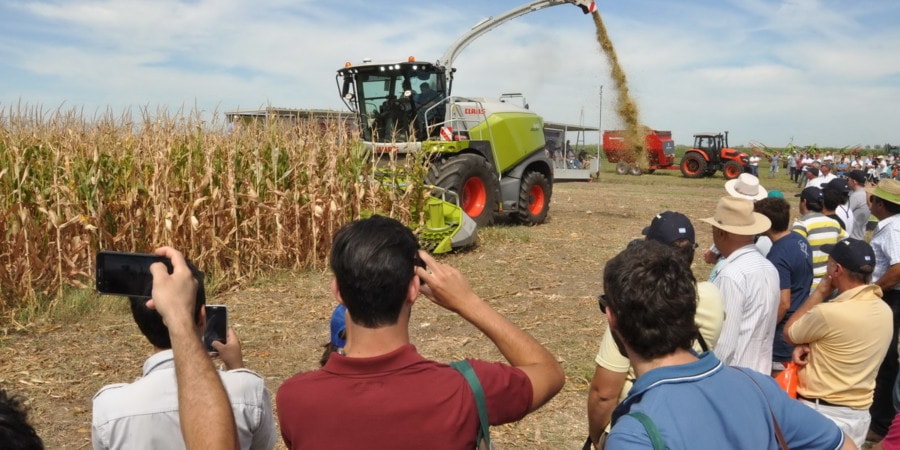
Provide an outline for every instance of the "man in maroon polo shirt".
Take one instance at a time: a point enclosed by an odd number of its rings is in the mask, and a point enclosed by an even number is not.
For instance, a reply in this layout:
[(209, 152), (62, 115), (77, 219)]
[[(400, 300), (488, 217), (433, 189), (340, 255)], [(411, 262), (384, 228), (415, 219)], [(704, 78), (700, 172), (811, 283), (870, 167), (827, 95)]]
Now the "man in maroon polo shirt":
[(479, 422), (473, 393), (464, 377), (450, 366), (423, 358), (410, 342), (408, 330), (412, 308), (420, 293), (438, 305), (459, 315), (489, 337), (510, 364), (469, 359), (484, 390), (490, 424), (494, 425), (516, 421), (550, 400), (564, 385), (564, 373), (552, 353), (478, 297), (458, 270), (438, 262), (419, 248), (416, 238), (407, 227), (393, 219), (378, 216), (350, 223), (337, 233), (332, 248), (330, 264), (335, 276), (331, 289), (336, 299), (347, 307), (346, 345), (331, 357), (322, 369), (298, 374), (284, 382), (277, 392), (277, 406), (282, 436), (289, 449), (421, 449), (474, 449)]

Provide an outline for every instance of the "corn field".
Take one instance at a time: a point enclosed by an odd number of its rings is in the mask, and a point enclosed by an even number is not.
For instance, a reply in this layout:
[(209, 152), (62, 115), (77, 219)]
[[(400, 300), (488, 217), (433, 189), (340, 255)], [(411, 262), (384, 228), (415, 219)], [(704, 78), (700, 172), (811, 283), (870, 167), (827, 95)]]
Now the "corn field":
[(38, 108), (18, 105), (0, 110), (0, 242), (0, 312), (7, 313), (21, 307), (50, 306), (67, 287), (93, 289), (95, 254), (100, 249), (147, 253), (165, 244), (182, 251), (223, 288), (235, 286), (270, 268), (303, 270), (323, 266), (334, 232), (344, 223), (374, 211), (416, 224), (424, 196), (420, 185), (426, 169), (420, 161), (393, 162), (404, 176), (404, 183), (386, 188), (370, 180), (377, 163), (361, 149), (342, 122), (258, 120), (226, 132), (226, 123), (215, 118), (206, 123), (198, 112), (141, 111), (138, 115), (105, 113), (88, 118), (78, 110), (46, 112)]

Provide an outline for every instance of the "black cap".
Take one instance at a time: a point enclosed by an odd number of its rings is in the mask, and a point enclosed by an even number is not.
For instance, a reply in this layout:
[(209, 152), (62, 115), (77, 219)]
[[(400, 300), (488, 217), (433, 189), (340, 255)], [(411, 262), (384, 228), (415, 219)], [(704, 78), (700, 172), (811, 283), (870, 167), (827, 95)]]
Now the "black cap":
[(852, 179), (860, 184), (864, 184), (866, 179), (866, 175), (864, 171), (857, 169), (849, 171), (846, 176), (850, 179)]
[(821, 247), (822, 251), (827, 254), (842, 266), (851, 271), (865, 274), (869, 274), (873, 272), (876, 261), (874, 250), (868, 243), (862, 240), (851, 238), (846, 238), (835, 244), (826, 244)]
[(807, 170), (807, 172), (812, 174), (815, 176), (819, 176), (820, 173), (818, 168), (814, 167), (808, 167)]
[(846, 193), (850, 191), (849, 185), (847, 180), (843, 178), (834, 178), (825, 185), (824, 189), (834, 190), (839, 192)]
[(805, 200), (809, 203), (817, 202), (821, 204), (824, 198), (823, 191), (818, 187), (810, 186), (803, 189), (802, 193), (794, 195), (797, 197), (800, 197), (801, 201)]
[(684, 215), (680, 213), (669, 211), (665, 211), (656, 215), (649, 226), (645, 228), (642, 233), (649, 240), (653, 240), (668, 245), (680, 239), (688, 239), (691, 243), (695, 243), (695, 234), (694, 229), (689, 219)]

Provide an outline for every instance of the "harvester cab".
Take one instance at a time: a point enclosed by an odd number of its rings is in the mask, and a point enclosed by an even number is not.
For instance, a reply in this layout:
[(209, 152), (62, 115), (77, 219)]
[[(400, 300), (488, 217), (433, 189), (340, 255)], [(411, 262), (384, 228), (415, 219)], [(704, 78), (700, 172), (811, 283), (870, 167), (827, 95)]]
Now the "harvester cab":
[(749, 154), (728, 147), (728, 132), (721, 133), (699, 133), (694, 135), (694, 146), (686, 151), (682, 159), (680, 166), (683, 176), (690, 178), (698, 178), (712, 176), (720, 169), (727, 180), (737, 178), (741, 173), (749, 172)]
[[(489, 225), (502, 213), (523, 224), (539, 224), (546, 220), (552, 194), (553, 166), (546, 154), (542, 118), (529, 110), (525, 104), (517, 105), (508, 98), (495, 100), (452, 96), (453, 62), (462, 50), (479, 36), (516, 17), (551, 6), (573, 3), (588, 14), (596, 10), (593, 0), (537, 0), (480, 22), (458, 39), (436, 63), (418, 61), (413, 56), (401, 61), (348, 63), (336, 73), (336, 81), (340, 94), (348, 108), (356, 113), (363, 144), (374, 159), (388, 153), (393, 158), (402, 158), (417, 152), (426, 152), (429, 171), (425, 181), (446, 205), (438, 208), (436, 202), (425, 210), (425, 229), (419, 234), (424, 246), (435, 251), (468, 245), (474, 242), (475, 226)], [(432, 217), (442, 213), (443, 218)]]

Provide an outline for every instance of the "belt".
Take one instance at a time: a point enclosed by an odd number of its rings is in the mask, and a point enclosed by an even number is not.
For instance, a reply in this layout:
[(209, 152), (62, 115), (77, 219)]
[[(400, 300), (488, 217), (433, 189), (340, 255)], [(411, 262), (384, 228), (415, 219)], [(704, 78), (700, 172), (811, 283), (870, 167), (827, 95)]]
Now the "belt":
[(821, 405), (833, 407), (851, 408), (848, 406), (836, 404), (826, 401), (822, 399), (805, 397), (797, 393), (797, 398)]

